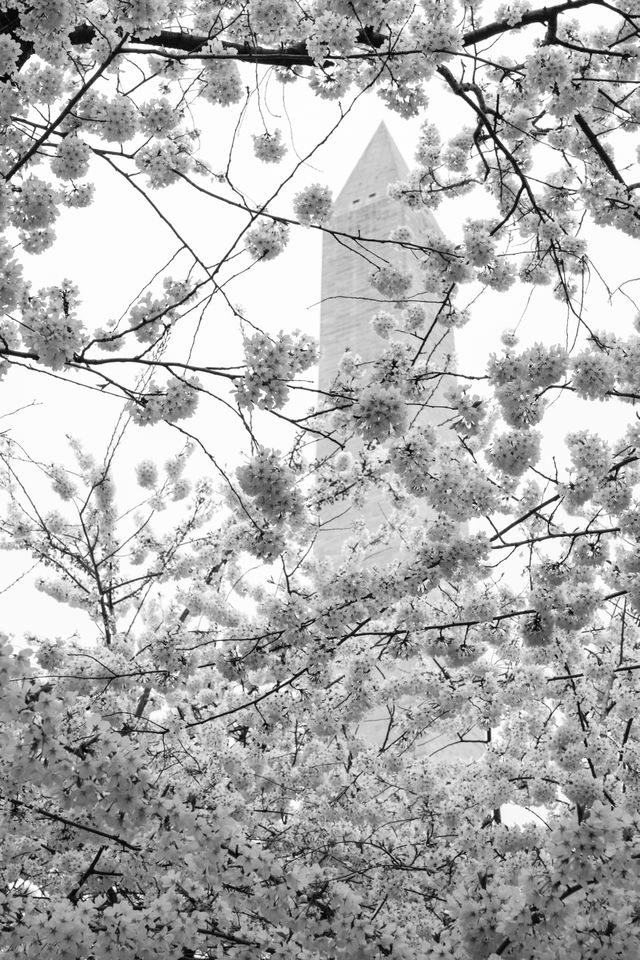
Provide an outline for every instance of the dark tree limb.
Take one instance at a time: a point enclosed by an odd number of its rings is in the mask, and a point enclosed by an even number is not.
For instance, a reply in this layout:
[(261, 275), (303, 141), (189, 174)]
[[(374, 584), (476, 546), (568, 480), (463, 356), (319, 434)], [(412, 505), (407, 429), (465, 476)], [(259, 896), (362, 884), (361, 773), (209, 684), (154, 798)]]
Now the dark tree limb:
[(138, 852), (142, 849), (139, 845), (133, 844), (126, 840), (115, 834), (104, 831), (86, 824), (81, 823), (51, 812), (43, 808), (12, 797), (0, 797), (0, 800), (7, 802), (16, 807), (21, 807), (27, 809), (40, 816), (51, 821), (107, 839), (117, 844), (127, 851)]
[[(467, 32), (462, 36), (462, 46), (466, 48), (484, 42), (502, 34), (531, 25), (555, 23), (559, 14), (587, 6), (604, 6), (612, 10), (610, 5), (600, 0), (566, 0), (554, 6), (546, 6), (524, 13), (516, 25), (501, 19)], [(223, 41), (223, 47), (230, 51), (231, 58), (243, 62), (258, 63), (271, 66), (312, 66), (316, 62), (309, 54), (306, 44), (302, 42), (270, 48), (248, 42)], [(141, 38), (131, 37), (130, 42), (140, 45), (180, 51), (193, 55), (204, 48), (211, 38), (181, 30), (163, 30), (153, 36)], [(34, 52), (34, 44), (19, 37), (20, 22), (19, 11), (13, 8), (0, 13), (0, 33), (7, 33), (20, 43), (22, 51), (18, 66), (23, 66)], [(369, 49), (373, 53), (388, 45), (389, 37), (370, 26), (365, 26), (357, 31), (355, 41)], [(75, 47), (90, 44), (98, 34), (96, 28), (90, 24), (80, 24), (69, 33), (69, 40)], [(421, 51), (389, 51), (388, 55), (394, 56), (416, 54)]]
[(626, 186), (625, 182), (612, 159), (594, 132), (587, 123), (584, 118), (580, 113), (575, 113), (575, 119), (576, 123), (606, 168), (613, 178), (624, 186)]

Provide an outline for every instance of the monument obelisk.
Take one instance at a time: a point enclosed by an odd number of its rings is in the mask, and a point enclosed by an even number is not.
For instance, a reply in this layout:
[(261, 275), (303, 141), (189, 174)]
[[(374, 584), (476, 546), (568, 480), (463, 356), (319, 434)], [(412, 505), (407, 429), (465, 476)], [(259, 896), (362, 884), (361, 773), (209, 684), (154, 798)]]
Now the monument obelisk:
[[(319, 386), (321, 391), (330, 391), (345, 352), (348, 348), (364, 362), (374, 360), (386, 346), (370, 324), (374, 314), (383, 309), (393, 312), (395, 307), (377, 293), (370, 281), (377, 265), (390, 263), (414, 276), (414, 286), (404, 307), (420, 303), (428, 317), (435, 318), (437, 305), (420, 284), (417, 259), (411, 250), (399, 250), (395, 244), (370, 242), (366, 240), (387, 241), (396, 227), (409, 226), (415, 244), (419, 245), (428, 233), (441, 233), (433, 215), (426, 208), (412, 209), (388, 195), (388, 184), (407, 178), (408, 168), (385, 124), (381, 122), (335, 201), (329, 227), (342, 235), (338, 237), (325, 233), (323, 238), (320, 335)], [(383, 497), (372, 492), (362, 507), (346, 501), (321, 510), (315, 554), (340, 564), (344, 540), (350, 536), (352, 523), (358, 518), (371, 533), (382, 523), (389, 508)], [(469, 760), (479, 755), (478, 732), (472, 734), (473, 742), (461, 743), (453, 730), (452, 735), (426, 736), (421, 749), (431, 754), (444, 754), (448, 760)], [(388, 716), (382, 708), (373, 710), (361, 725), (363, 734), (370, 743), (381, 743), (387, 728)], [(429, 353), (436, 369), (444, 369), (453, 350), (453, 335), (437, 327), (432, 342), (441, 344)], [(365, 563), (389, 562), (395, 554), (392, 544), (367, 556)], [(426, 406), (420, 413), (420, 422), (437, 426), (442, 419), (442, 412)], [(319, 459), (330, 456), (337, 449), (329, 440), (321, 440), (318, 444)], [(388, 669), (410, 671), (415, 669), (409, 660)], [(431, 512), (426, 503), (422, 514), (427, 518)]]
[[(374, 315), (382, 310), (394, 313), (394, 307), (370, 283), (375, 269), (389, 263), (413, 275), (415, 281), (405, 306), (420, 304), (428, 315), (435, 315), (435, 306), (421, 286), (415, 253), (388, 242), (366, 242), (372, 240), (386, 241), (398, 226), (408, 226), (417, 245), (428, 232), (441, 232), (433, 216), (426, 208), (413, 209), (388, 195), (389, 184), (406, 178), (409, 169), (383, 121), (376, 130), (335, 201), (329, 227), (344, 236), (335, 237), (326, 232), (323, 239), (320, 334), (319, 385), (321, 391), (330, 391), (345, 351), (349, 350), (365, 363), (375, 359), (386, 346), (373, 329), (371, 322)], [(389, 506), (372, 493), (364, 507), (342, 502), (322, 511), (316, 547), (317, 556), (339, 561), (341, 549), (355, 519), (362, 519), (371, 533), (384, 521)], [(328, 441), (319, 441), (318, 452), (320, 459), (329, 456), (337, 449)], [(452, 350), (452, 338), (450, 333), (437, 352), (436, 363)], [(435, 424), (443, 417), (426, 408), (420, 415), (421, 422)], [(388, 548), (384, 553), (384, 559), (391, 558)]]

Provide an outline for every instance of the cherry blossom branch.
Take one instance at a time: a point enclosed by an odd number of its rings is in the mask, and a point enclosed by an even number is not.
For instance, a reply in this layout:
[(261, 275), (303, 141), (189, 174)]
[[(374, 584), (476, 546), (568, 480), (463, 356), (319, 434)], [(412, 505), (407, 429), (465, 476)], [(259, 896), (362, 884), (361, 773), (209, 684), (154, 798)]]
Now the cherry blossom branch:
[(95, 869), (106, 847), (107, 846), (100, 846), (91, 862), (82, 875), (77, 884), (70, 892), (68, 895), (68, 899), (73, 903), (77, 903), (81, 889), (90, 877), (95, 874)]
[[(419, 252), (440, 253), (437, 248), (407, 240), (392, 240), (388, 238), (362, 236), (335, 229), (327, 225), (312, 223), (302, 225), (298, 219), (279, 214), (273, 214), (267, 211), (264, 206), (254, 207), (245, 202), (241, 202), (222, 195), (198, 183), (185, 173), (175, 169), (175, 173), (197, 191), (213, 199), (248, 213), (254, 219), (259, 216), (264, 217), (274, 222), (279, 222), (294, 226), (300, 226), (307, 230), (315, 230), (333, 237), (336, 241), (341, 238), (352, 241), (358, 244), (373, 244), (393, 246), (403, 250)], [(462, 253), (453, 255), (455, 259), (463, 260)]]
[(489, 120), (486, 111), (468, 95), (469, 84), (459, 82), (448, 68), (441, 63), (437, 68), (437, 72), (443, 77), (453, 92), (470, 107), (486, 130), (490, 138), (509, 163), (517, 176), (524, 191), (529, 199), (533, 209), (538, 215), (541, 221), (547, 219), (543, 212), (539, 207), (528, 178), (513, 153), (502, 140)]
[[(474, 626), (484, 623), (498, 622), (507, 619), (529, 615), (530, 616), (540, 612), (534, 608), (521, 609), (477, 620), (453, 621), (444, 623), (430, 624), (420, 627), (420, 632), (435, 630), (441, 631), (449, 628)], [(628, 590), (620, 590), (606, 595), (600, 598), (598, 602), (603, 603), (621, 596), (627, 596)], [(410, 630), (398, 630), (397, 633), (410, 633)]]
[(599, 6), (616, 10), (611, 5), (600, 0), (566, 0), (566, 2), (551, 6), (545, 6), (537, 9), (524, 12), (517, 23), (513, 23), (506, 20), (498, 20), (464, 34), (462, 43), (465, 47), (481, 43), (496, 36), (534, 24), (547, 24), (552, 20), (556, 19), (560, 14), (573, 11), (583, 6)]
[(116, 45), (105, 59), (97, 68), (91, 76), (67, 102), (56, 118), (49, 124), (44, 132), (31, 146), (11, 167), (8, 172), (2, 175), (5, 181), (9, 181), (31, 158), (65, 119), (90, 88), (102, 75), (120, 52), (127, 39), (127, 35)]
[[(476, 45), (501, 34), (536, 24), (547, 24), (562, 14), (587, 6), (603, 7), (623, 15), (616, 7), (600, 0), (570, 0), (553, 6), (546, 6), (523, 13), (518, 22), (514, 23), (506, 19), (494, 21), (481, 27), (467, 31), (462, 35), (462, 46), (467, 47)], [(315, 60), (310, 56), (305, 42), (287, 45), (283, 44), (276, 48), (265, 47), (255, 43), (223, 41), (222, 46), (231, 52), (226, 57), (243, 62), (284, 67), (317, 65)], [(149, 37), (130, 37), (130, 42), (140, 45), (179, 50), (191, 54), (201, 52), (211, 41), (211, 37), (183, 31), (163, 30)], [(371, 26), (364, 26), (356, 33), (355, 42), (369, 48), (366, 53), (338, 56), (328, 54), (335, 59), (351, 59), (375, 56), (425, 55), (422, 49), (398, 50), (381, 49), (389, 42), (389, 38)], [(82, 24), (72, 30), (68, 36), (73, 45), (88, 45), (96, 38), (96, 28), (89, 24)], [(212, 55), (222, 58), (226, 55)]]
[(575, 119), (576, 123), (610, 174), (620, 183), (624, 186), (626, 186), (624, 179), (618, 170), (612, 159), (586, 121), (580, 113), (575, 113)]
[(186, 728), (192, 728), (224, 717), (229, 716), (255, 705), (282, 689), (289, 686), (306, 673), (308, 672), (309, 668), (304, 666), (300, 671), (284, 680), (279, 682), (263, 693), (251, 700), (245, 702), (227, 710), (185, 724)]
[[(308, 665), (286, 679), (277, 683), (264, 693), (253, 699), (245, 702), (227, 710), (186, 724), (187, 728), (198, 726), (220, 718), (234, 714), (249, 707), (253, 706), (282, 689), (292, 684), (303, 675), (310, 672), (312, 668)], [(339, 640), (336, 645), (336, 649), (355, 636), (363, 636), (361, 629), (371, 620), (370, 616), (360, 623)]]
[[(578, 679), (586, 675), (582, 672), (575, 673), (567, 672), (568, 673), (545, 678), (545, 682), (555, 682)], [(633, 672), (640, 669), (640, 664), (633, 664), (629, 665), (624, 665), (613, 668), (612, 674), (629, 672)]]
[(96, 835), (112, 841), (127, 850), (134, 852), (139, 852), (143, 847), (133, 844), (119, 836), (78, 822), (46, 810), (43, 808), (15, 798), (7, 797), (0, 795), (0, 800), (11, 804), (14, 806), (25, 808), (53, 822), (57, 822), (69, 827)]
[(597, 528), (593, 529), (589, 528), (580, 531), (570, 532), (554, 532), (533, 537), (513, 542), (508, 542), (494, 545), (491, 549), (496, 550), (523, 546), (546, 540), (560, 538), (569, 538), (574, 539), (583, 536), (593, 536), (610, 533), (620, 533), (620, 527), (612, 527), (610, 528)]
[(491, 537), (489, 542), (492, 542), (503, 537), (503, 535), (526, 520), (533, 515), (546, 506), (561, 499), (560, 498), (560, 494), (556, 494), (532, 508), (522, 516), (515, 520)]

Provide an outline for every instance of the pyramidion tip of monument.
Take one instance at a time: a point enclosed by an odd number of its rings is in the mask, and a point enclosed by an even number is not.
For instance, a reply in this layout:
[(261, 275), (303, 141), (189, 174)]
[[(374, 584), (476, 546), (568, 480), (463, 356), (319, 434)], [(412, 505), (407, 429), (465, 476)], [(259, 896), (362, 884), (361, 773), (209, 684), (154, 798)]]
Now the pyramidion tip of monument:
[[(408, 179), (409, 169), (385, 121), (381, 120), (348, 177), (345, 184), (334, 202), (332, 219), (334, 222), (347, 215), (351, 220), (361, 208), (387, 197), (389, 184)], [(419, 215), (427, 229), (442, 233), (438, 223), (431, 210), (425, 207), (419, 209)]]
[(333, 210), (337, 213), (345, 212), (357, 204), (364, 203), (381, 195), (385, 196), (389, 184), (405, 178), (408, 172), (408, 167), (383, 119), (379, 124), (361, 155), (356, 161), (346, 182), (336, 199)]

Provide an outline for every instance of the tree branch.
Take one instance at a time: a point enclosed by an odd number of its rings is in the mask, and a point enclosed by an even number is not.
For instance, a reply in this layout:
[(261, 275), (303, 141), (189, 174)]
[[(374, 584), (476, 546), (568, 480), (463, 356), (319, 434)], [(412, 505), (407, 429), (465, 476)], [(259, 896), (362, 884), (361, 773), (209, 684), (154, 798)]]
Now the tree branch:
[(91, 76), (69, 100), (55, 119), (47, 127), (44, 132), (31, 146), (22, 157), (18, 159), (4, 176), (5, 181), (9, 181), (28, 161), (38, 150), (54, 131), (64, 120), (87, 91), (104, 72), (118, 54), (127, 39), (126, 35), (97, 68)]
[[(524, 13), (518, 23), (514, 24), (505, 20), (498, 20), (462, 34), (462, 46), (466, 48), (483, 42), (499, 35), (531, 25), (548, 23), (562, 13), (572, 11), (585, 6), (609, 6), (601, 0), (568, 0), (555, 6), (546, 6)], [(241, 62), (258, 63), (271, 66), (313, 66), (316, 61), (310, 56), (305, 42), (270, 48), (248, 42), (223, 41), (223, 47), (232, 52), (230, 57)], [(130, 42), (145, 46), (181, 51), (191, 55), (203, 49), (211, 40), (210, 36), (190, 33), (182, 30), (162, 30), (153, 36), (141, 38), (131, 36)], [(33, 44), (23, 40), (15, 34), (20, 25), (20, 11), (13, 8), (0, 14), (0, 32), (12, 36), (20, 45), (22, 51), (18, 66), (22, 66), (33, 55)], [(367, 46), (372, 56), (389, 42), (389, 37), (369, 25), (358, 30), (355, 39), (356, 43)], [(74, 45), (79, 46), (91, 44), (98, 33), (92, 24), (80, 24), (69, 33), (69, 40)], [(420, 50), (398, 51), (385, 50), (381, 56), (424, 55)]]
[(612, 159), (601, 143), (598, 138), (580, 113), (575, 113), (575, 119), (576, 123), (610, 174), (620, 183), (624, 186), (627, 186), (623, 178)]
[(10, 803), (14, 806), (23, 807), (45, 818), (58, 823), (108, 839), (124, 848), (133, 852), (138, 852), (142, 849), (139, 845), (133, 844), (114, 834), (103, 831), (97, 828), (82, 824), (23, 801), (15, 798), (0, 796), (0, 800)]

